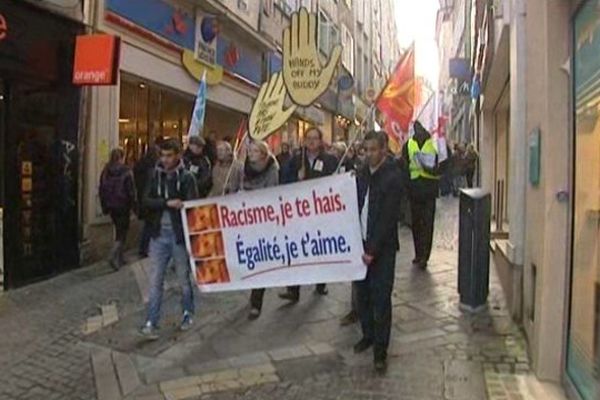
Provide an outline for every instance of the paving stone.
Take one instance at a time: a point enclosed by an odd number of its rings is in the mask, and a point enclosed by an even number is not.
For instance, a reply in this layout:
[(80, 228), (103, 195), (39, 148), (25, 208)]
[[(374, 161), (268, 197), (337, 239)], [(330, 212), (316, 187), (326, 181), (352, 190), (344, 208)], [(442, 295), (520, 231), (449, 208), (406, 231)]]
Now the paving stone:
[(473, 362), (452, 360), (448, 361), (444, 364), (445, 378), (445, 385), (444, 394), (446, 399), (451, 400), (480, 400), (485, 398), (486, 394), (485, 382), (481, 365)]
[(297, 346), (295, 347), (291, 347), (273, 350), (268, 352), (268, 354), (273, 361), (280, 361), (292, 359), (296, 358), (307, 357), (313, 354), (308, 347), (304, 346)]
[(267, 363), (270, 361), (269, 355), (265, 352), (258, 352), (244, 355), (237, 357), (231, 358), (227, 361), (234, 367), (243, 367), (247, 366), (260, 364)]
[(177, 379), (165, 381), (160, 383), (159, 386), (160, 390), (164, 393), (173, 391), (179, 389), (195, 386), (197, 386), (202, 382), (200, 377), (194, 376), (189, 377), (185, 377)]
[(98, 400), (114, 400), (120, 398), (120, 393), (119, 384), (114, 369), (111, 356), (111, 352), (106, 350), (99, 350), (92, 353), (91, 355)]
[(200, 388), (200, 386), (192, 386), (190, 387), (186, 387), (174, 389), (164, 392), (164, 396), (166, 400), (183, 400), (202, 395), (203, 393)]
[(321, 355), (331, 353), (335, 351), (329, 344), (325, 343), (319, 343), (315, 344), (309, 344), (308, 347), (313, 354), (316, 355)]
[(112, 357), (117, 373), (117, 377), (120, 384), (122, 394), (126, 396), (133, 392), (137, 388), (142, 384), (137, 373), (137, 371), (130, 358), (125, 354), (118, 352), (113, 352)]

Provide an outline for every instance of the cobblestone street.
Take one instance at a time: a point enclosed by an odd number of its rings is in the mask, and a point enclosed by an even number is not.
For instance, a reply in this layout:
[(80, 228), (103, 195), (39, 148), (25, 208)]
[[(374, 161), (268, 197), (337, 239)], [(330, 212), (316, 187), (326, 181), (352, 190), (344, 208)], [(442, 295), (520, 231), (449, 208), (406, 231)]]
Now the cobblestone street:
[(257, 321), (248, 321), (248, 292), (204, 295), (200, 296), (196, 324), (192, 331), (180, 333), (175, 330), (178, 319), (178, 294), (172, 289), (165, 298), (162, 338), (155, 343), (143, 342), (135, 335), (144, 315), (144, 300), (147, 296), (147, 262), (137, 262), (114, 274), (104, 265), (94, 266), (4, 294), (0, 303), (0, 399), (97, 399), (101, 400), (134, 399), (143, 400), (176, 399), (412, 399), (416, 400), (549, 399), (550, 395), (529, 373), (529, 364), (524, 339), (506, 311), (499, 283), (493, 273), (488, 310), (476, 316), (462, 314), (458, 309), (457, 278), (457, 200), (439, 200), (434, 253), (429, 269), (422, 271), (411, 268), (412, 242), (409, 230), (401, 227), (401, 250), (398, 256), (393, 304), (393, 327), (388, 374), (382, 378), (373, 374), (371, 353), (355, 356), (351, 347), (360, 337), (358, 326), (340, 327), (339, 320), (349, 310), (350, 284), (331, 285), (328, 297), (315, 296), (310, 288), (303, 288), (300, 304), (290, 305), (278, 299), (276, 289), (267, 291), (263, 313)]

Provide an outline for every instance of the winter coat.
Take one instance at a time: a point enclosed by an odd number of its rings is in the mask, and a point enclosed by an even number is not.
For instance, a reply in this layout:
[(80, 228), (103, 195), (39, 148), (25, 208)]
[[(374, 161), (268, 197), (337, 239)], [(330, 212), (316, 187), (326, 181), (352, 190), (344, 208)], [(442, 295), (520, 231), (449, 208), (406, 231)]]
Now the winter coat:
[(193, 200), (198, 198), (197, 185), (194, 177), (185, 167), (182, 161), (174, 171), (167, 172), (160, 163), (157, 164), (149, 180), (143, 198), (143, 205), (148, 211), (147, 221), (150, 225), (151, 237), (155, 238), (160, 235), (161, 225), (161, 219), (164, 211), (168, 211), (170, 215), (172, 224), (178, 244), (184, 244), (184, 234), (182, 220), (179, 210), (170, 208), (166, 205), (168, 200), (179, 199), (183, 201)]
[(264, 165), (256, 166), (247, 159), (244, 167), (242, 185), (242, 189), (248, 191), (260, 189), (278, 185), (279, 181), (279, 166), (275, 158), (271, 156), (269, 157)]
[(102, 172), (100, 179), (100, 185), (99, 190), (101, 205), (104, 214), (108, 214), (114, 211), (128, 212), (135, 207), (136, 199), (136, 193), (132, 171), (127, 165), (121, 164), (111, 165), (107, 165)]
[(367, 237), (364, 245), (366, 253), (377, 258), (382, 252), (391, 250), (395, 251), (399, 250), (398, 225), (401, 198), (404, 185), (402, 181), (402, 174), (396, 161), (387, 157), (383, 164), (372, 174), (368, 165), (363, 166), (357, 173), (358, 206), (360, 212), (365, 204), (367, 191), (369, 195), (367, 226)]
[(335, 157), (322, 151), (315, 159), (312, 165), (309, 165), (309, 161), (306, 152), (304, 152), (304, 160), (302, 160), (302, 153), (294, 156), (288, 163), (282, 176), (282, 183), (293, 183), (299, 180), (298, 174), (301, 169), (304, 161), (305, 171), (305, 176), (304, 180), (309, 180), (331, 175), (336, 171), (338, 162)]
[[(153, 172), (157, 162), (158, 162), (158, 157), (156, 153), (150, 150), (136, 163), (133, 169), (136, 191), (138, 196), (142, 196), (145, 190), (150, 177)], [(146, 210), (141, 203), (138, 210), (138, 217), (141, 219), (145, 219), (146, 215)]]
[(243, 172), (243, 164), (236, 160), (225, 164), (218, 163), (213, 167), (212, 174), (212, 188), (209, 194), (209, 197), (215, 197), (222, 196), (225, 192), (223, 190), (229, 173), (229, 180), (226, 187), (225, 194), (234, 193), (241, 189), (241, 185)]
[(193, 174), (196, 180), (199, 198), (204, 198), (208, 196), (212, 186), (212, 164), (207, 156), (194, 154), (191, 150), (187, 149), (184, 154), (184, 160), (186, 168)]

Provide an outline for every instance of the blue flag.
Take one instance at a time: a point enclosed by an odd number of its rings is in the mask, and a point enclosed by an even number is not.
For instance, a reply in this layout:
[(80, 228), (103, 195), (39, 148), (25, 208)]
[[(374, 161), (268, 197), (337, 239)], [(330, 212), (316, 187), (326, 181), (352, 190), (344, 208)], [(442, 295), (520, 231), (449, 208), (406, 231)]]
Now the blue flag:
[(200, 83), (200, 85), (195, 102), (195, 103), (188, 132), (188, 137), (200, 136), (203, 128), (205, 116), (207, 95), (206, 74), (205, 70)]

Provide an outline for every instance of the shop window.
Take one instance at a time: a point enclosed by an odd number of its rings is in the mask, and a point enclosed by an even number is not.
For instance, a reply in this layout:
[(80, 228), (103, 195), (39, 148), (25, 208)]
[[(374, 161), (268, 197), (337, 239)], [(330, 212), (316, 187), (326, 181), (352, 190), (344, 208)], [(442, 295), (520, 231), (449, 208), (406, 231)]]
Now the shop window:
[(263, 9), (263, 13), (266, 15), (271, 15), (273, 11), (273, 0), (264, 0), (262, 1)]
[(248, 12), (248, 1), (246, 0), (238, 0), (237, 3), (238, 10), (242, 11), (243, 12)]
[(323, 10), (319, 10), (318, 17), (318, 36), (319, 50), (325, 55), (329, 55), (331, 52), (334, 46), (340, 42), (339, 33), (337, 28), (332, 20)]
[(185, 95), (172, 91), (153, 83), (146, 82), (134, 77), (124, 75), (121, 80), (120, 93), (119, 138), (119, 145), (125, 150), (127, 163), (132, 165), (144, 155), (150, 143), (154, 142), (159, 137), (177, 137), (185, 143), (191, 114), (193, 107), (193, 97)]

